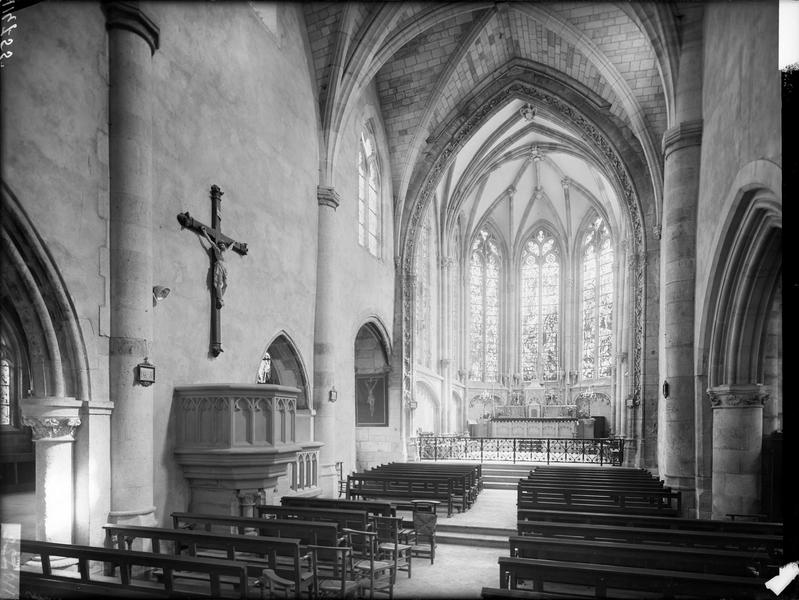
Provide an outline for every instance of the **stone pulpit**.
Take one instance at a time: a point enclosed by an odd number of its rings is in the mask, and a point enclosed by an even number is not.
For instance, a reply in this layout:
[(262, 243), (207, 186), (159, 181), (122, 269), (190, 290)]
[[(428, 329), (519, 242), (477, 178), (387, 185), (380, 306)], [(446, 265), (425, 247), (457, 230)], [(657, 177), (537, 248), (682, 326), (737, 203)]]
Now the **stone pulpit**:
[(288, 465), (294, 463), (303, 446), (296, 441), (296, 412), (298, 389), (279, 385), (200, 384), (175, 387), (173, 397), (176, 437), (174, 454), (189, 484), (191, 492), (188, 510), (192, 512), (252, 516), (252, 506), (264, 501), (266, 493), (276, 487), (278, 478), (286, 474)]

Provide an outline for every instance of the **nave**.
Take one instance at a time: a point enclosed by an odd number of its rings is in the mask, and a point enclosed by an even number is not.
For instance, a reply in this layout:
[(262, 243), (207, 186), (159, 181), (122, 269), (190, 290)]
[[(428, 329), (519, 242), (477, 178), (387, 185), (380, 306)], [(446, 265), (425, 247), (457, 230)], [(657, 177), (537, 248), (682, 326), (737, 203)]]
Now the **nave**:
[[(323, 597), (328, 596), (420, 598), (737, 598), (756, 599), (770, 597), (763, 583), (777, 575), (782, 553), (782, 525), (731, 514), (724, 520), (683, 519), (670, 503), (673, 492), (645, 470), (590, 466), (516, 465), (517, 489), (484, 489), (478, 481), (473, 501), (448, 517), (437, 500), (393, 500), (283, 498), (281, 506), (257, 505), (255, 518), (172, 513), (174, 529), (107, 525), (109, 560), (124, 561), (129, 557), (148, 556), (175, 562), (176, 570), (167, 578), (170, 562), (157, 567), (112, 584), (113, 571), (105, 570), (106, 578), (86, 575), (72, 591), (130, 591), (129, 586), (146, 585), (146, 591), (170, 596), (181, 591), (202, 595), (204, 585), (211, 584), (211, 594), (229, 597)], [(23, 592), (69, 595), (70, 584), (47, 576), (47, 568), (30, 562), (23, 566)], [(465, 469), (466, 465), (411, 463), (390, 463), (381, 470), (382, 477), (402, 477), (385, 473), (414, 471), (418, 479), (415, 490), (424, 496), (425, 478), (450, 469)], [(340, 573), (319, 570), (330, 560), (330, 553), (347, 557)], [(243, 573), (240, 586), (231, 583), (231, 575), (213, 570), (236, 565)], [(134, 538), (150, 542), (149, 554), (134, 551), (127, 545)], [(47, 543), (23, 542), (23, 550), (46, 549)], [(393, 533), (381, 539), (383, 523), (391, 523)], [(295, 547), (295, 562), (287, 561), (285, 548)], [(57, 562), (58, 548), (52, 544), (50, 560)], [(64, 570), (78, 577), (74, 562)], [(797, 587), (793, 583), (785, 597), (793, 597)], [(200, 572), (188, 573), (194, 559)], [(98, 560), (102, 549), (93, 549), (92, 559)], [(86, 565), (79, 563), (77, 572), (88, 573)], [(421, 540), (424, 527), (432, 537)], [(221, 524), (231, 533), (218, 533)], [(205, 579), (197, 574), (210, 568)], [(162, 590), (155, 582), (168, 581)], [(310, 569), (302, 562), (310, 556)], [(480, 473), (492, 466), (480, 465)], [(364, 542), (375, 538), (376, 546)]]

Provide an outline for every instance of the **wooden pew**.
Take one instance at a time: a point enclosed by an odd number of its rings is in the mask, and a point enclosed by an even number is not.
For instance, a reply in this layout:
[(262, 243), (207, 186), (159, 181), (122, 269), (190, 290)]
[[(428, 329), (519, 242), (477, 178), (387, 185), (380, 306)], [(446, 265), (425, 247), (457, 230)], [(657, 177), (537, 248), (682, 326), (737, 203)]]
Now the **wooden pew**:
[(574, 510), (602, 512), (636, 511), (640, 514), (665, 514), (678, 515), (681, 510), (681, 496), (679, 492), (665, 491), (626, 491), (621, 489), (597, 488), (592, 490), (555, 487), (540, 488), (524, 484), (521, 479), (517, 489), (517, 507), (535, 509), (558, 508), (564, 510), (574, 507)]
[(478, 463), (453, 464), (445, 463), (406, 463), (392, 462), (372, 468), (367, 473), (386, 473), (432, 475), (452, 475), (457, 476), (465, 474), (468, 478), (468, 484), (470, 491), (469, 504), (473, 503), (479, 493), (483, 489), (482, 480), (482, 466)]
[(171, 513), (174, 529), (185, 529), (212, 532), (246, 534), (248, 529), (254, 530), (256, 535), (268, 537), (291, 538), (300, 540), (301, 546), (314, 545), (336, 546), (340, 540), (339, 529), (335, 523), (315, 521), (304, 521), (296, 519), (273, 519), (238, 517), (232, 516), (177, 512)]
[(530, 582), (534, 591), (546, 591), (546, 583), (584, 585), (593, 587), (595, 598), (606, 598), (609, 590), (642, 591), (660, 593), (664, 597), (683, 595), (693, 598), (702, 597), (717, 600), (724, 597), (763, 599), (768, 598), (771, 593), (759, 578), (631, 567), (590, 563), (571, 563), (552, 560), (509, 557), (498, 558), (501, 588), (518, 589), (521, 582)]
[(628, 481), (611, 479), (603, 479), (589, 480), (580, 478), (566, 479), (532, 475), (527, 478), (520, 480), (526, 485), (549, 486), (549, 487), (564, 486), (568, 486), (572, 488), (588, 488), (592, 487), (613, 488), (651, 490), (668, 490), (669, 488), (664, 486), (663, 482), (659, 480), (638, 481), (630, 480)]
[(265, 505), (256, 505), (255, 510), (258, 518), (295, 519), (310, 521), (325, 522), (337, 524), (339, 530), (347, 528), (358, 530), (368, 530), (371, 526), (371, 521), (368, 512), (364, 510), (352, 510), (324, 508)]
[(369, 500), (354, 500), (312, 497), (292, 496), (285, 496), (281, 498), (281, 505), (291, 507), (321, 508), (325, 509), (328, 508), (350, 510), (366, 511), (369, 515), (386, 516), (396, 516), (396, 511), (392, 504), (388, 502), (375, 501)]
[[(29, 595), (56, 598), (114, 597), (147, 598), (248, 598), (248, 581), (246, 565), (236, 561), (205, 558), (168, 556), (142, 552), (28, 540), (19, 541), (22, 554), (33, 554), (41, 557), (40, 570), (28, 561), (20, 567), (20, 597)], [(78, 562), (78, 571), (53, 570), (51, 566), (54, 558), (75, 558)], [(162, 570), (164, 576), (160, 580), (131, 577), (131, 573), (141, 568)], [(90, 561), (109, 563), (117, 567), (115, 576), (92, 572)], [(196, 579), (175, 578), (177, 572), (196, 575)]]
[[(436, 500), (447, 505), (447, 516), (451, 516), (455, 506), (454, 478), (425, 478), (413, 476), (406, 477), (397, 475), (387, 475), (358, 473), (347, 477), (347, 497), (351, 499), (364, 498), (362, 499), (377, 498), (392, 501), (407, 502), (414, 499)], [(467, 506), (464, 498), (462, 506)]]
[(516, 522), (518, 535), (566, 536), (589, 540), (613, 540), (630, 543), (659, 543), (664, 544), (742, 550), (765, 551), (774, 556), (782, 548), (783, 536), (749, 534), (719, 531), (704, 531), (660, 528), (620, 527), (613, 525), (601, 525), (563, 522), (521, 520)]
[(518, 520), (551, 521), (605, 525), (643, 527), (720, 531), (774, 535), (783, 535), (783, 523), (700, 519), (629, 514), (627, 513), (617, 514), (594, 512), (568, 511), (540, 509), (519, 509), (517, 512)]
[(436, 472), (430, 469), (399, 466), (387, 466), (383, 468), (379, 467), (365, 472), (356, 474), (373, 475), (387, 477), (398, 482), (410, 480), (414, 482), (444, 481), (452, 480), (452, 487), (453, 501), (459, 510), (466, 510), (471, 507), (477, 496), (477, 488), (474, 471), (469, 469), (453, 470), (448, 469)]
[(264, 568), (271, 568), (283, 577), (293, 581), (298, 594), (312, 586), (311, 572), (302, 565), (305, 558), (299, 539), (246, 535), (200, 532), (183, 529), (170, 529), (154, 527), (105, 524), (107, 545), (122, 550), (129, 550), (136, 539), (149, 541), (153, 554), (161, 554), (163, 542), (171, 542), (173, 547), (169, 549), (176, 555), (186, 548), (190, 556), (212, 554), (214, 558), (224, 558), (241, 562), (247, 569), (247, 574), (251, 577), (261, 577)]
[(758, 576), (763, 581), (778, 573), (777, 564), (766, 552), (703, 548), (657, 544), (632, 544), (628, 543), (569, 539), (538, 536), (509, 536), (509, 548), (511, 556), (525, 558), (544, 558), (558, 561), (639, 567), (651, 569), (661, 569), (722, 574), (740, 576)]

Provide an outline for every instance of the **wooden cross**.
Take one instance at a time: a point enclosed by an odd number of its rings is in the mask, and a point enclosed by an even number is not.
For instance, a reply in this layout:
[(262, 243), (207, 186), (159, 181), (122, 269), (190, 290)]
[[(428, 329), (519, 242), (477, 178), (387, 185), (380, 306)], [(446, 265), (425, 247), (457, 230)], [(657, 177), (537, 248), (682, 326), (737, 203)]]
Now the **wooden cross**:
[(183, 228), (191, 229), (204, 237), (211, 245), (211, 262), (212, 282), (211, 289), (212, 301), (211, 324), (211, 341), (210, 350), (214, 357), (218, 356), (223, 350), (221, 346), (221, 319), (220, 310), (224, 304), (223, 296), (227, 287), (227, 269), (224, 263), (224, 253), (231, 248), (241, 255), (246, 255), (249, 251), (246, 243), (238, 242), (223, 234), (221, 230), (221, 198), (223, 193), (217, 185), (211, 185), (212, 213), (212, 226), (209, 227), (192, 217), (188, 211), (177, 215), (177, 219)]

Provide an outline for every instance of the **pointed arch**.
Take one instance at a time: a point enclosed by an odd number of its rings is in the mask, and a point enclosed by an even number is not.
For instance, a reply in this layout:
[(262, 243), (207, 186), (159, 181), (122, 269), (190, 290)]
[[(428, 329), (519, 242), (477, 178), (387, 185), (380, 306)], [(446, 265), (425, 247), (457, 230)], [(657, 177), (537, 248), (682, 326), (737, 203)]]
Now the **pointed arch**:
[(20, 324), (29, 351), (32, 396), (41, 397), (49, 396), (72, 397), (82, 401), (89, 401), (91, 396), (88, 362), (84, 341), (75, 309), (55, 261), (16, 197), (7, 184), (2, 182), (2, 218), (0, 226), (3, 253), (6, 258), (1, 265), (0, 298), (11, 319)]
[(267, 345), (265, 352), (269, 353), (272, 360), (272, 377), (274, 383), (298, 388), (300, 392), (297, 399), (297, 409), (309, 409), (308, 399), (310, 396), (310, 391), (308, 385), (307, 371), (302, 356), (292, 338), (285, 330), (280, 330)]
[(524, 381), (540, 380), (557, 381), (561, 363), (563, 274), (566, 263), (562, 244), (554, 228), (539, 221), (529, 232), (521, 245), (519, 265), (521, 367)]
[(615, 301), (614, 263), (615, 259), (615, 245), (607, 220), (595, 210), (591, 210), (578, 231), (577, 240), (578, 244), (580, 309), (579, 320), (581, 326), (580, 335), (580, 378), (584, 380), (592, 380), (611, 376), (613, 364), (613, 313)]
[(495, 228), (484, 222), (472, 238), (469, 254), (469, 299), (470, 327), (469, 331), (470, 367), (471, 379), (483, 381), (498, 381), (500, 372), (501, 322), (503, 280), (506, 275), (505, 263), (507, 255), (502, 248)]

